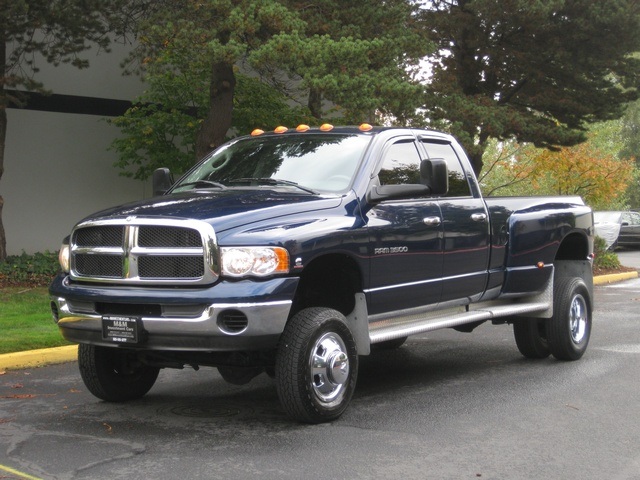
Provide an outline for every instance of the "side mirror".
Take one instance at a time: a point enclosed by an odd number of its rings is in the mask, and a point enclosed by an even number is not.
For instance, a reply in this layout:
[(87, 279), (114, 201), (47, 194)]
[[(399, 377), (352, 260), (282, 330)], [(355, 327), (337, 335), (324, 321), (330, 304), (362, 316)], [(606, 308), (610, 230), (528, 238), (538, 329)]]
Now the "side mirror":
[(171, 187), (173, 183), (173, 179), (170, 170), (167, 168), (158, 168), (153, 172), (152, 179), (152, 183), (153, 195), (157, 196), (165, 194)]
[(446, 195), (449, 187), (448, 182), (448, 168), (446, 162), (443, 158), (433, 158), (421, 161), (420, 170), (421, 183), (429, 187), (431, 195), (437, 195), (439, 196)]

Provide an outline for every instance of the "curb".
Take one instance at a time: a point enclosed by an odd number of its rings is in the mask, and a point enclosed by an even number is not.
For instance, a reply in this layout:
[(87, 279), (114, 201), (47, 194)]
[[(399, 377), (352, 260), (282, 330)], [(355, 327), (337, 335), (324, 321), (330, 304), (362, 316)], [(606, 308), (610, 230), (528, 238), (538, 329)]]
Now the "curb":
[(629, 271), (631, 272), (626, 272), (614, 274), (604, 275), (594, 277), (593, 282), (594, 285), (604, 285), (614, 283), (625, 280), (636, 278), (639, 276), (638, 271)]
[[(0, 354), (0, 372), (7, 370), (15, 370), (69, 362), (77, 360), (78, 345), (68, 346), (11, 353), (4, 354)], [(638, 271), (632, 271), (617, 274), (603, 275), (594, 277), (593, 281), (594, 285), (605, 285), (639, 277)]]
[(65, 363), (77, 360), (78, 345), (71, 345), (56, 348), (32, 350), (28, 351), (9, 353), (0, 355), (0, 372), (7, 370), (12, 370), (37, 367), (54, 364)]

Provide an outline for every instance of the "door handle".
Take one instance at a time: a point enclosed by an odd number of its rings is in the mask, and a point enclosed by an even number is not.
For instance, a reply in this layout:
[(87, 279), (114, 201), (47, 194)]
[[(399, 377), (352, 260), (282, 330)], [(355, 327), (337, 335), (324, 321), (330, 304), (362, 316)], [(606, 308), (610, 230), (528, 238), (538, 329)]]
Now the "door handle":
[(482, 222), (486, 220), (487, 219), (487, 215), (484, 213), (475, 213), (471, 215), (471, 219), (474, 221), (478, 222)]
[(441, 224), (441, 218), (437, 216), (434, 216), (430, 217), (425, 217), (422, 222), (426, 225), (431, 226), (437, 226)]

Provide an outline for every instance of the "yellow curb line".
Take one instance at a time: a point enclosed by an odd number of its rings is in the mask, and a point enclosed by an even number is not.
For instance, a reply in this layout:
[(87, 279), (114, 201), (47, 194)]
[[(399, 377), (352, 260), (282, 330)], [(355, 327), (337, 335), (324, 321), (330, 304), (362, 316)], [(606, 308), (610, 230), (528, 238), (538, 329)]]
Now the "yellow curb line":
[(0, 371), (14, 369), (19, 369), (36, 367), (45, 365), (69, 362), (77, 360), (77, 355), (78, 345), (67, 346), (47, 349), (42, 349), (19, 352), (9, 353), (0, 355)]
[(604, 285), (629, 279), (638, 278), (638, 271), (631, 271), (629, 272), (620, 273), (616, 274), (604, 275), (594, 277), (593, 281), (594, 285)]
[[(31, 480), (42, 480), (38, 477), (35, 477), (25, 473), (19, 471), (10, 467), (3, 465), (0, 464), (0, 470), (1, 470), (18, 477), (22, 479)], [(8, 477), (4, 477), (4, 476), (0, 478), (10, 478)]]
[[(46, 365), (70, 362), (77, 360), (77, 345), (72, 345), (56, 348), (35, 350), (3, 354), (0, 355), (0, 371), (30, 368)], [(594, 285), (603, 285), (639, 277), (637, 270), (618, 274), (604, 275), (594, 277)]]

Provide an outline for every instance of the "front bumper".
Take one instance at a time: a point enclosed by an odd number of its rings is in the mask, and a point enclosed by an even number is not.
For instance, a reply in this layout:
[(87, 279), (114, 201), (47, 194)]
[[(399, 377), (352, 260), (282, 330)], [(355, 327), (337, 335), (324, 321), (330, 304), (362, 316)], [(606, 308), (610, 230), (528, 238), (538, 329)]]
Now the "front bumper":
[(235, 282), (223, 281), (206, 288), (177, 288), (123, 287), (72, 283), (67, 276), (60, 274), (49, 288), (53, 316), (65, 339), (73, 342), (107, 346), (119, 346), (111, 340), (103, 338), (102, 325), (103, 315), (117, 315), (137, 317), (141, 320), (144, 330), (139, 343), (128, 343), (119, 345), (142, 350), (212, 351), (262, 350), (275, 347), (287, 321), (299, 278), (278, 278), (261, 281), (244, 280)]

